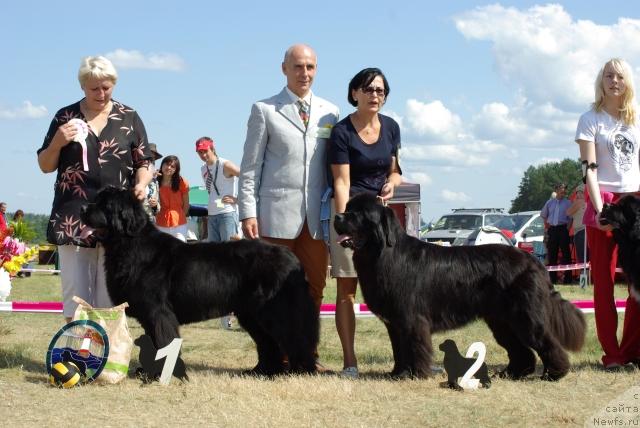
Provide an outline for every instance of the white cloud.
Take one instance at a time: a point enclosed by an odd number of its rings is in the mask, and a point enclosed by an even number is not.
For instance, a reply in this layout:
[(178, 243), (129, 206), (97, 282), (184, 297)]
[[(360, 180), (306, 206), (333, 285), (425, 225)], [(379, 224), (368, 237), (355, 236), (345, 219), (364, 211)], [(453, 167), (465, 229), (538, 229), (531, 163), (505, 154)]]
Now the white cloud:
[(490, 159), (486, 154), (480, 153), (469, 154), (466, 146), (459, 145), (437, 145), (415, 144), (407, 144), (403, 146), (401, 154), (401, 161), (418, 161), (427, 164), (446, 166), (479, 166), (488, 164)]
[(536, 6), (523, 10), (495, 4), (476, 8), (456, 16), (454, 20), (457, 29), (468, 39), (485, 40), (491, 42), (497, 70), (501, 77), (522, 91), (526, 98), (538, 104), (547, 102), (564, 109), (584, 110), (593, 100), (593, 85), (597, 72), (604, 62), (612, 56), (622, 56), (632, 64), (640, 63), (640, 52), (637, 42), (640, 38), (640, 20), (621, 17), (612, 26), (600, 25), (588, 20), (575, 20), (558, 4)]
[(128, 51), (123, 49), (117, 49), (104, 55), (111, 60), (116, 67), (126, 69), (147, 69), (173, 71), (181, 71), (185, 69), (186, 65), (183, 59), (178, 55), (171, 53), (154, 53), (144, 54), (136, 50), (132, 50)]
[(458, 139), (462, 130), (462, 122), (460, 118), (445, 107), (441, 101), (437, 100), (430, 103), (426, 103), (413, 99), (409, 99), (406, 103), (406, 119), (411, 130), (419, 135), (438, 141), (454, 141)]
[[(497, 5), (474, 8), (453, 18), (457, 28), (467, 39), (488, 41), (491, 45), (497, 72), (500, 78), (514, 87), (514, 97), (507, 100), (488, 100), (481, 107), (463, 106), (455, 112), (442, 100), (407, 99), (404, 112), (387, 112), (401, 125), (403, 138), (402, 161), (412, 167), (419, 163), (428, 167), (438, 167), (439, 171), (456, 173), (462, 167), (479, 167), (478, 171), (496, 172), (490, 168), (500, 167), (507, 174), (518, 174), (526, 165), (515, 166), (511, 160), (520, 159), (528, 164), (527, 160), (522, 158), (526, 151), (541, 151), (548, 157), (537, 162), (559, 161), (552, 156), (570, 156), (577, 153), (573, 139), (579, 115), (587, 109), (593, 99), (593, 85), (598, 69), (610, 56), (623, 56), (632, 64), (640, 64), (640, 49), (635, 41), (640, 39), (640, 20), (623, 18), (611, 25), (600, 25), (590, 21), (576, 20), (564, 10), (563, 6), (553, 4), (522, 9)], [(463, 120), (462, 111), (468, 117)]]
[(471, 198), (463, 192), (457, 192), (446, 189), (443, 189), (440, 194), (442, 199), (448, 202), (466, 202), (471, 200)]
[(548, 163), (558, 163), (562, 162), (563, 159), (557, 158), (548, 157), (544, 157), (532, 162), (532, 165), (537, 167)]
[(404, 172), (404, 178), (406, 178), (408, 182), (413, 183), (417, 183), (423, 186), (428, 186), (432, 184), (432, 178), (427, 174), (423, 172)]
[(21, 107), (11, 108), (0, 108), (0, 119), (35, 119), (44, 117), (48, 115), (47, 107), (41, 105), (39, 106), (34, 106), (30, 101), (26, 100)]

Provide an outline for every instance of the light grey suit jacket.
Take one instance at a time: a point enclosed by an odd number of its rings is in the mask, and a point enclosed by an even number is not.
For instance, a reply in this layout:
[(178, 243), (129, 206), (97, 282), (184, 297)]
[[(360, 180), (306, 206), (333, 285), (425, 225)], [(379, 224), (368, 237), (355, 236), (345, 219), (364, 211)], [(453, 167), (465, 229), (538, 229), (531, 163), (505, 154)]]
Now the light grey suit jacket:
[(306, 130), (298, 112), (298, 108), (284, 88), (278, 95), (257, 102), (252, 106), (244, 148), (239, 181), (239, 199), (238, 203), (240, 220), (257, 216), (260, 236), (294, 240), (299, 235), (306, 218), (310, 233), (314, 239), (322, 239), (320, 220), (320, 206), (322, 194), (327, 186), (326, 146), (330, 129), (338, 120), (339, 111), (336, 106), (312, 93), (308, 126)]

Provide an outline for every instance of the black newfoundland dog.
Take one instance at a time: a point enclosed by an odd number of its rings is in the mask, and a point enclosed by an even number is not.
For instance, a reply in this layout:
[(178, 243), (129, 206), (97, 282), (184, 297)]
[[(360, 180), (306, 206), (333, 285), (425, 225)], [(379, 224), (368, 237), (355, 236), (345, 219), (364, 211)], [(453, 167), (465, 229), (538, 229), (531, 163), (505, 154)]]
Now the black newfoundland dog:
[(566, 375), (570, 367), (567, 350), (576, 351), (582, 348), (586, 331), (586, 326), (582, 313), (554, 290), (544, 266), (532, 256), (518, 249), (503, 245), (444, 247), (426, 243), (405, 234), (392, 210), (379, 204), (374, 195), (360, 194), (349, 200), (345, 213), (336, 215), (335, 228), (345, 246), (354, 248), (353, 260), (366, 304), (384, 323), (389, 333), (395, 362), (391, 375), (395, 377), (427, 377), (431, 374), (432, 346), (431, 333), (456, 328), (478, 318), (485, 320), (498, 343), (508, 351), (509, 364), (500, 374), (504, 377), (519, 379), (534, 372), (536, 363), (535, 350), (544, 364), (542, 379), (557, 380)]
[(620, 264), (630, 284), (630, 290), (636, 301), (640, 302), (640, 199), (631, 195), (623, 196), (616, 204), (604, 204), (600, 218), (601, 223), (605, 225), (608, 224), (612, 226), (614, 238), (619, 247), (619, 258)]
[[(215, 318), (234, 312), (243, 328), (250, 334), (257, 346), (258, 364), (248, 373), (270, 375), (283, 373), (289, 369), (293, 372), (312, 372), (316, 370), (314, 353), (319, 339), (319, 317), (310, 293), (303, 269), (297, 258), (287, 248), (255, 240), (245, 240), (221, 243), (185, 243), (156, 229), (150, 222), (141, 205), (129, 190), (106, 188), (99, 192), (94, 203), (89, 204), (82, 213), (82, 222), (94, 229), (94, 233), (105, 249), (105, 265), (107, 288), (114, 304), (129, 302), (127, 314), (137, 319), (158, 349), (167, 345), (179, 335), (179, 325)], [(285, 366), (285, 355), (290, 367)]]

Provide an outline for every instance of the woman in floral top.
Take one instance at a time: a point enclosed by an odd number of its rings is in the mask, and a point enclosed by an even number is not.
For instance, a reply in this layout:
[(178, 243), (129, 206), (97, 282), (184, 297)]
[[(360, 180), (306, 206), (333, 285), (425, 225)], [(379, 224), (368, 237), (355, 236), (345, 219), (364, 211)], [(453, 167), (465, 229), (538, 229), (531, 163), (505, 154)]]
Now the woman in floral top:
[(135, 110), (112, 99), (112, 92), (117, 80), (117, 72), (109, 60), (100, 56), (83, 58), (77, 77), (85, 96), (82, 100), (58, 110), (52, 121), (42, 146), (38, 151), (38, 164), (44, 173), (57, 172), (53, 205), (47, 232), (48, 242), (58, 245), (65, 316), (70, 321), (77, 305), (72, 299), (75, 294), (97, 308), (113, 306), (106, 290), (103, 266), (103, 248), (95, 241), (90, 229), (80, 221), (80, 209), (94, 199), (98, 190), (107, 185), (131, 188), (138, 199), (144, 200), (146, 187), (152, 178), (148, 166), (152, 157), (143, 123)]

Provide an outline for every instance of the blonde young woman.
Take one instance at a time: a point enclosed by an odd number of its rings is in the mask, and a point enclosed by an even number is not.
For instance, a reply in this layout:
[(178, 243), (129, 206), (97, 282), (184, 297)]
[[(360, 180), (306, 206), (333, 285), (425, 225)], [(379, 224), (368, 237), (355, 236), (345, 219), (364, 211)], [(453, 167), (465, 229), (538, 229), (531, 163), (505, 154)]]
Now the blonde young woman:
[(622, 337), (618, 342), (617, 335), (618, 316), (614, 302), (614, 283), (617, 258), (617, 246), (613, 239), (610, 227), (600, 225), (599, 220), (604, 203), (615, 202), (625, 194), (637, 194), (640, 187), (639, 147), (640, 136), (631, 67), (622, 59), (615, 58), (606, 62), (599, 72), (595, 84), (595, 101), (590, 110), (582, 115), (578, 123), (575, 140), (579, 145), (587, 189), (584, 223), (587, 228), (587, 237), (594, 287), (595, 318), (598, 338), (604, 352), (602, 362), (605, 370), (618, 370), (633, 363), (637, 365), (640, 358), (640, 308), (632, 296), (627, 299)]
[(333, 219), (336, 213), (344, 212), (349, 198), (359, 193), (368, 192), (377, 195), (384, 201), (391, 199), (395, 189), (402, 181), (397, 160), (400, 146), (400, 128), (393, 119), (379, 113), (385, 102), (389, 93), (389, 85), (386, 78), (379, 68), (365, 68), (355, 75), (350, 82), (348, 89), (348, 100), (357, 110), (333, 126), (328, 152), (328, 157), (334, 181), (334, 195), (331, 219), (330, 236), (331, 276), (336, 278), (337, 286), (336, 311), (336, 327), (342, 345), (344, 365), (341, 375), (354, 378), (358, 376), (357, 361), (354, 348), (355, 328), (355, 316), (353, 307), (357, 285), (357, 276), (352, 260), (352, 251), (344, 248), (336, 243), (337, 236), (333, 227)]

